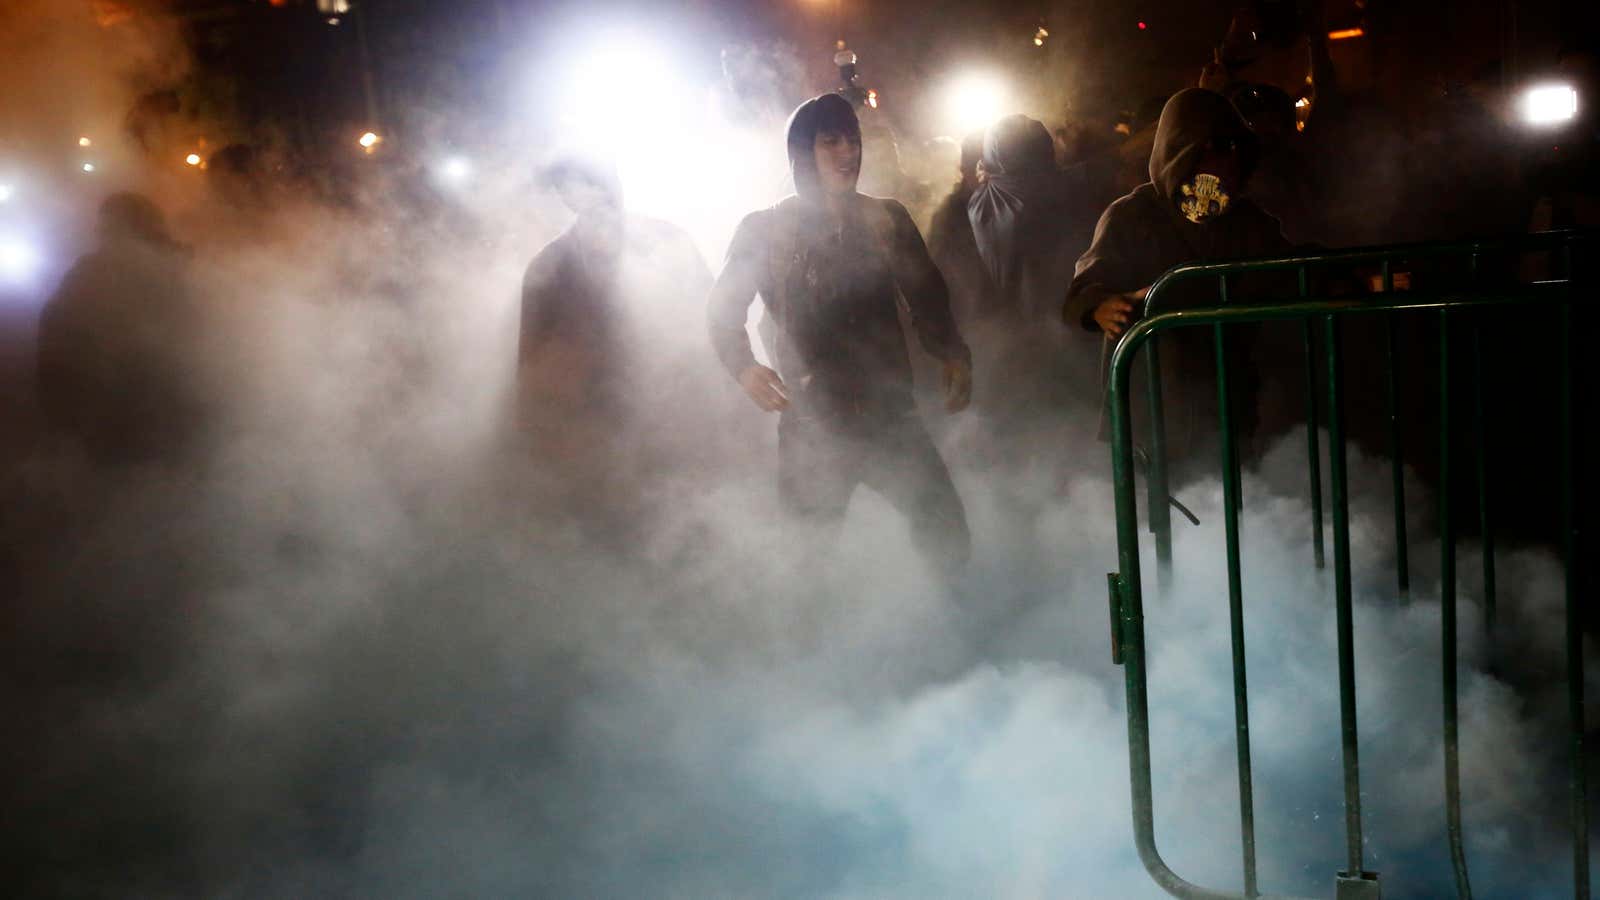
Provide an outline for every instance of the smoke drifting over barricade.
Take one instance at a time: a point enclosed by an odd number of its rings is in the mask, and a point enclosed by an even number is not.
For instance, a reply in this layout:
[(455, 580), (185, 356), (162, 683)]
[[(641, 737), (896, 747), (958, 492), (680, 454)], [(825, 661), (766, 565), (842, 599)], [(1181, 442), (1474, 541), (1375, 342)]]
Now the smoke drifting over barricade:
[[(3, 637), (8, 871), (21, 896), (1157, 897), (1131, 845), (1121, 672), (1110, 664), (1103, 574), (1116, 563), (1107, 451), (1085, 419), (1044, 417), (1027, 465), (996, 465), (975, 446), (983, 419), (936, 421), (976, 536), (972, 567), (950, 584), (929, 571), (887, 503), (863, 491), (838, 541), (814, 548), (782, 527), (772, 480), (773, 428), (715, 367), (698, 303), (655, 281), (639, 287), (656, 339), (636, 370), (658, 418), (647, 447), (607, 443), (608, 422), (575, 418), (531, 441), (513, 422), (518, 289), (528, 258), (565, 225), (565, 213), (532, 176), (543, 149), (477, 166), (474, 192), (415, 211), (380, 174), (340, 204), (268, 177), (250, 207), (195, 180), (178, 192), (157, 172), (126, 179), (157, 194), (192, 253), (187, 274), (203, 326), (193, 346), (174, 349), (210, 405), (204, 433), (177, 458), (107, 464), (22, 417), (0, 484), (0, 573), (10, 585)], [(1312, 568), (1296, 443), (1277, 446), (1245, 482), (1245, 582), (1263, 887), (1325, 896), (1342, 846), (1333, 614), (1329, 580)], [(1566, 884), (1560, 674), (1518, 666), (1516, 688), (1488, 672), (1513, 660), (1559, 659), (1559, 567), (1539, 550), (1504, 554), (1500, 636), (1465, 630), (1461, 708), (1468, 856), (1482, 896), (1560, 896)], [(1370, 855), (1390, 897), (1438, 897), (1451, 882), (1445, 844), (1438, 704), (1438, 607), (1420, 565), (1411, 601), (1391, 596), (1386, 464), (1353, 459), (1357, 656)], [(1238, 849), (1219, 486), (1202, 482), (1184, 493), (1204, 524), (1177, 533), (1177, 590), (1148, 600), (1158, 835), (1173, 868), (1198, 883), (1233, 885)], [(715, 270), (735, 212), (768, 205), (782, 189), (773, 122), (691, 121), (725, 176), (701, 205), (661, 192), (652, 211), (689, 230)], [(1462, 622), (1482, 621), (1464, 573)]]

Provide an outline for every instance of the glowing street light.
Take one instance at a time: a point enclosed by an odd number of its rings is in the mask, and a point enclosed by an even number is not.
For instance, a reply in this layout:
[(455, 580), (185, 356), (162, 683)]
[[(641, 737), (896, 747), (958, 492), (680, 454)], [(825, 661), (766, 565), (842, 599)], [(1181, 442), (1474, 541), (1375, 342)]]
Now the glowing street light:
[(78, 146), (86, 148), (91, 146), (92, 142), (90, 138), (86, 136), (80, 136), (77, 141)]
[(1521, 101), (1521, 114), (1526, 123), (1536, 126), (1552, 126), (1569, 122), (1576, 118), (1578, 111), (1578, 93), (1572, 86), (1564, 84), (1536, 85), (1525, 92)]
[(96, 170), (96, 166), (91, 162), (84, 162), (81, 166), (81, 170), (85, 173), (94, 173)]
[(1033, 42), (1036, 47), (1043, 47), (1049, 36), (1049, 32), (1047, 28), (1041, 25), (1038, 28), (1033, 38)]
[(382, 140), (380, 136), (373, 132), (369, 131), (362, 134), (358, 140), (358, 142), (365, 152), (371, 153), (374, 149)]
[(199, 166), (203, 160), (198, 153), (190, 153), (185, 158), (185, 163), (190, 166)]
[(945, 92), (945, 117), (958, 135), (986, 128), (1008, 112), (1009, 93), (1004, 83), (994, 75), (986, 73), (967, 73), (950, 83)]

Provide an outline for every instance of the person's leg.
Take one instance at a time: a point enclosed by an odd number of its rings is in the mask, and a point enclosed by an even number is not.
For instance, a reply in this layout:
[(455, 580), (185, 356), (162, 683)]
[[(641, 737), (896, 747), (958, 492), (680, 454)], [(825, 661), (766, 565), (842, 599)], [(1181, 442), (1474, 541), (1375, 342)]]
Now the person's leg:
[(922, 422), (913, 417), (885, 428), (870, 440), (869, 458), (865, 462), (862, 481), (886, 497), (908, 519), (915, 543), (924, 556), (942, 572), (952, 573), (962, 568), (970, 557), (971, 539), (963, 504), (951, 478), (949, 471)]
[(835, 533), (846, 512), (849, 500), (858, 478), (851, 449), (821, 422), (786, 415), (779, 422), (779, 450), (778, 483), (780, 504), (793, 526), (804, 532), (803, 539), (824, 541)]

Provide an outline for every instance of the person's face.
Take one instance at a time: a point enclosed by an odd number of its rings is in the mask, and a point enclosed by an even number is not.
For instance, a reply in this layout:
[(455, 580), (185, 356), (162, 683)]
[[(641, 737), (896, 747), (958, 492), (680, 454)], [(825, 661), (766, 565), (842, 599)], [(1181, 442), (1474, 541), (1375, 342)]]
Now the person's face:
[(814, 143), (814, 156), (819, 185), (824, 194), (833, 196), (854, 193), (861, 170), (862, 147), (859, 135), (849, 135), (828, 131), (817, 133)]
[(1230, 192), (1237, 191), (1241, 180), (1241, 172), (1239, 148), (1234, 141), (1226, 139), (1217, 139), (1207, 146), (1197, 159), (1195, 167), (1195, 174), (1205, 173), (1216, 176), (1220, 181), (1224, 189)]

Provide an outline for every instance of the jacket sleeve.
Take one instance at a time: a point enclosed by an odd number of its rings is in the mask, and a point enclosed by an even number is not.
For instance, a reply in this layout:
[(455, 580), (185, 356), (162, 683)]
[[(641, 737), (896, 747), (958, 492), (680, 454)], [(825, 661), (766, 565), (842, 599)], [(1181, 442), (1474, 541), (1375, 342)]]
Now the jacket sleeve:
[(756, 362), (746, 327), (749, 306), (760, 290), (766, 255), (765, 217), (759, 212), (747, 216), (738, 226), (729, 247), (723, 269), (711, 288), (707, 304), (707, 322), (711, 345), (724, 368), (735, 377)]
[(932, 356), (946, 362), (971, 362), (971, 352), (961, 336), (952, 313), (947, 285), (931, 258), (920, 234), (905, 207), (897, 201), (884, 201), (890, 220), (891, 261), (896, 284), (905, 300), (913, 327), (923, 348)]
[(1117, 201), (1107, 208), (1097, 223), (1091, 244), (1077, 261), (1063, 309), (1064, 320), (1069, 325), (1076, 325), (1090, 331), (1100, 330), (1092, 317), (1093, 311), (1107, 296), (1137, 290), (1147, 285), (1132, 283), (1138, 280), (1137, 268), (1131, 256), (1130, 245), (1136, 243), (1129, 231), (1133, 226), (1125, 201)]

